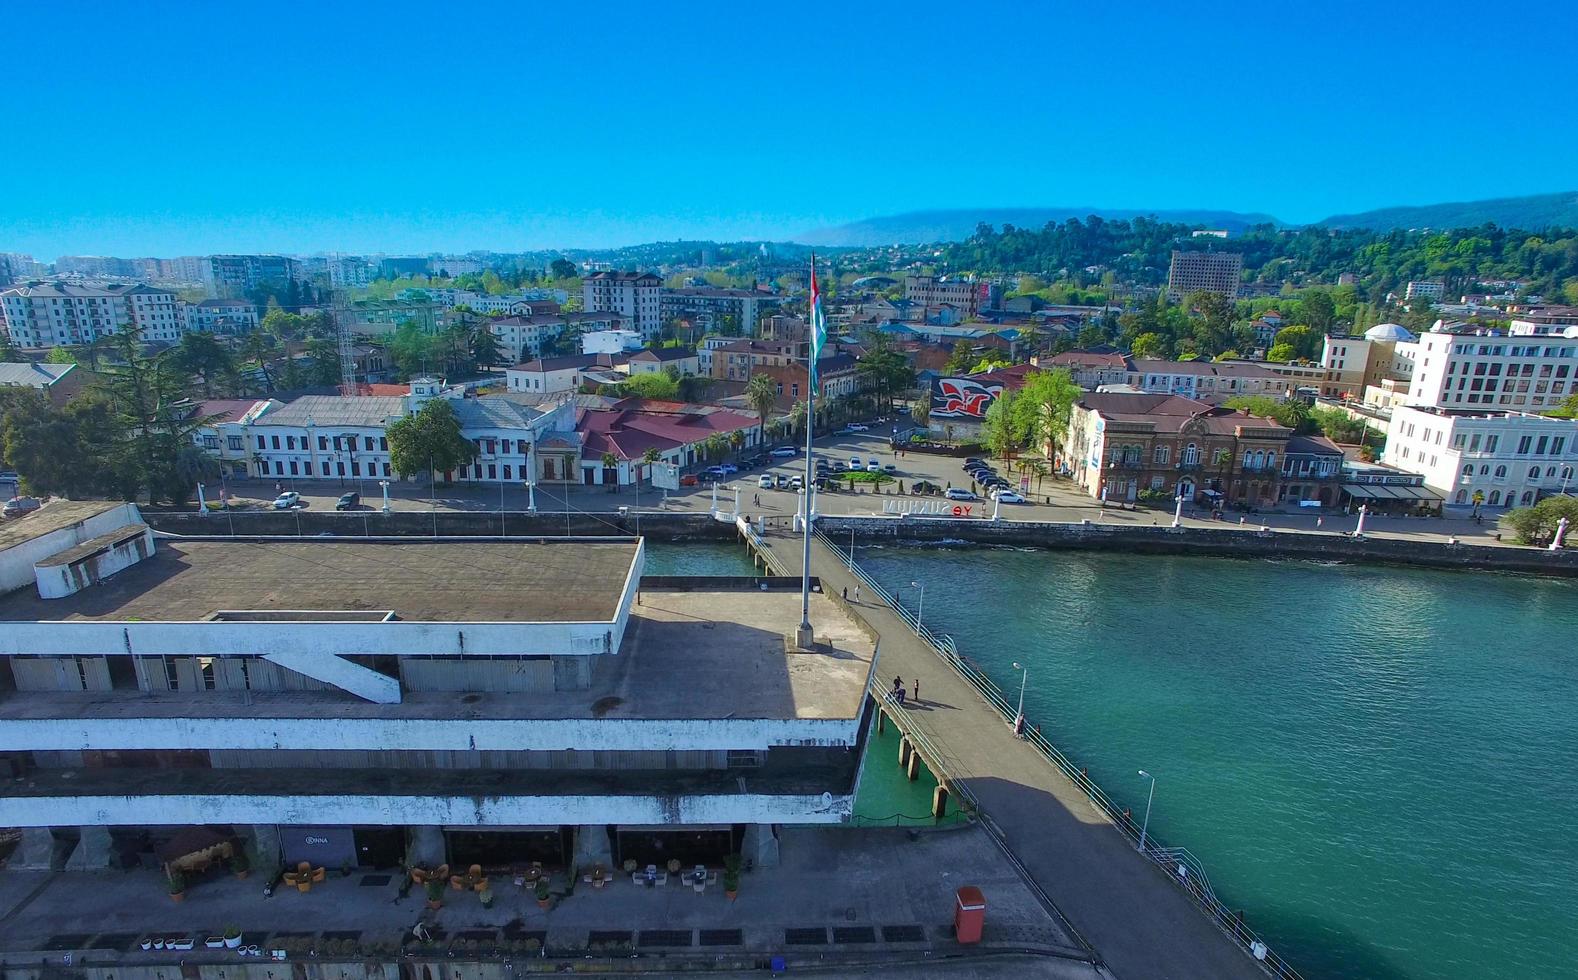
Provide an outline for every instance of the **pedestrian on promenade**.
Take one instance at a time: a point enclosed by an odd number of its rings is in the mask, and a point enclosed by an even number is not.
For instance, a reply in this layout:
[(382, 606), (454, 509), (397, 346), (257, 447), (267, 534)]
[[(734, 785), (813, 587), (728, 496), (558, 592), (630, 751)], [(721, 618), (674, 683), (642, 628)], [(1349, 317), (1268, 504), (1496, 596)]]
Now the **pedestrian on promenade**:
[(755, 493), (753, 498), (754, 502), (754, 506), (760, 506), (760, 497), (759, 493)]
[(1317, 515), (1316, 524), (1317, 530), (1323, 526), (1323, 518)]
[(858, 582), (855, 586), (854, 595), (854, 601), (859, 604), (860, 601), (860, 588)]
[(918, 677), (913, 680), (913, 697), (917, 704), (920, 700), (920, 683)]
[(846, 602), (849, 596), (848, 593), (848, 588), (846, 585), (842, 590), (842, 597)]

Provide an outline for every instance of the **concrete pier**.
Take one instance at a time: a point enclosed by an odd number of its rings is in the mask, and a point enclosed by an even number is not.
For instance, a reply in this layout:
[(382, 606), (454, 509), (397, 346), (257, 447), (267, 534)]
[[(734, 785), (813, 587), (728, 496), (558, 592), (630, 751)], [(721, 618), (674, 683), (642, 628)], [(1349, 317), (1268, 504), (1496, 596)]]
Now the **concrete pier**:
[[(1014, 735), (1011, 725), (895, 613), (865, 590), (861, 602), (849, 605), (880, 637), (882, 677), (920, 678), (926, 704), (950, 710), (892, 708), (893, 721), (901, 731), (918, 733), (943, 756), (935, 761), (940, 784), (970, 791), (1028, 874), (1118, 977), (1200, 978), (1204, 980), (1264, 980), (1267, 975), (1251, 957), (1194, 905), (1190, 898), (1092, 806), (1087, 795), (1030, 744)], [(858, 579), (822, 540), (812, 544), (812, 570), (828, 593), (839, 594), (846, 586), (853, 596)], [(790, 575), (800, 572), (799, 536), (775, 532), (766, 542)], [(920, 758), (907, 737), (900, 742), (900, 764), (907, 767)], [(945, 805), (946, 794), (933, 800)]]

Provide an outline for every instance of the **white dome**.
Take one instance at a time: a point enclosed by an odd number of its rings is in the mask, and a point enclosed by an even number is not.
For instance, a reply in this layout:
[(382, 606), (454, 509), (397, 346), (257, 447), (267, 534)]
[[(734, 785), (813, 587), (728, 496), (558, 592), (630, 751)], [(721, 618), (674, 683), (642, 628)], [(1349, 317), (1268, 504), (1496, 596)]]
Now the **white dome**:
[(1411, 342), (1417, 340), (1416, 336), (1404, 327), (1395, 323), (1382, 323), (1368, 329), (1364, 335), (1365, 339), (1372, 341), (1399, 342)]

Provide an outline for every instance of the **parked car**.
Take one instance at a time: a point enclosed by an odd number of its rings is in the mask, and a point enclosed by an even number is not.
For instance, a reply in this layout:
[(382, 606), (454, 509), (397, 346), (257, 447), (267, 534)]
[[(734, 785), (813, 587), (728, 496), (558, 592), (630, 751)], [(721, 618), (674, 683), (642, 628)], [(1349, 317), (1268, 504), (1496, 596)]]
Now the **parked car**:
[(789, 489), (794, 490), (799, 490), (803, 488), (803, 478), (797, 475), (789, 479)]
[(815, 463), (815, 469), (819, 472), (824, 472), (830, 470), (830, 465), (826, 458), (818, 458)]
[(714, 465), (708, 467), (702, 471), (702, 475), (707, 478), (713, 480), (721, 480), (728, 474), (723, 467), (718, 465)]
[(895, 474), (899, 471), (895, 464), (889, 463), (882, 467), (883, 471), (889, 474)]
[(758, 479), (758, 487), (764, 489), (772, 489), (776, 486), (774, 477), (769, 474), (763, 474)]
[(38, 510), (43, 505), (37, 498), (29, 496), (15, 496), (6, 501), (0, 511), (4, 518), (18, 518)]
[(848, 430), (852, 432), (863, 432), (868, 431), (868, 425), (857, 423), (852, 423), (847, 426)]
[(348, 511), (358, 509), (361, 503), (361, 498), (359, 492), (351, 491), (341, 495), (336, 504), (335, 510), (340, 511)]
[(272, 508), (279, 510), (290, 509), (301, 505), (300, 493), (293, 491), (285, 491), (278, 495), (272, 504)]
[(865, 471), (871, 473), (879, 473), (881, 470), (881, 464), (875, 460), (869, 461), (865, 467)]
[(792, 446), (783, 446), (772, 449), (769, 454), (772, 458), (790, 458), (798, 455), (798, 449)]
[(943, 495), (948, 499), (958, 501), (973, 501), (981, 499), (977, 495), (964, 488), (948, 488)]
[(935, 484), (925, 480), (921, 480), (912, 484), (910, 490), (911, 494), (916, 495), (934, 495), (940, 492), (942, 488)]
[(741, 469), (738, 465), (731, 463), (723, 463), (719, 468), (727, 475), (737, 474)]
[(1016, 492), (1011, 490), (1004, 489), (999, 491), (994, 494), (994, 499), (1000, 503), (1015, 504), (1023, 504), (1028, 503), (1028, 499)]
[(861, 458), (857, 456), (850, 456), (848, 463), (848, 469), (851, 471), (858, 471), (864, 468)]
[(789, 477), (781, 474), (776, 476), (775, 480), (777, 489), (786, 489), (789, 487), (790, 483)]

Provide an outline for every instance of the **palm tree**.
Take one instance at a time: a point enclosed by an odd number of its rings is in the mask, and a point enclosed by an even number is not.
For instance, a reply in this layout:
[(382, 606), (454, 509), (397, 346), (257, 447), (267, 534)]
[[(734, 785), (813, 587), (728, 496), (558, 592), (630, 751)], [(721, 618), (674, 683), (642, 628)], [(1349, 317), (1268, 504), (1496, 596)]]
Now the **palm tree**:
[[(654, 447), (650, 447), (643, 453), (642, 460), (646, 471), (649, 476), (652, 465), (659, 461), (660, 457), (659, 451)], [(639, 501), (640, 483), (641, 476), (638, 472), (636, 487), (637, 500)]]
[(776, 386), (772, 378), (765, 374), (755, 374), (748, 381), (744, 392), (747, 400), (759, 416), (759, 426), (763, 431), (763, 437), (765, 441), (765, 426), (767, 418), (775, 409), (778, 396)]
[(740, 430), (735, 430), (729, 434), (728, 440), (730, 446), (733, 451), (737, 452), (745, 445), (745, 434)]
[[(605, 451), (601, 456), (600, 460), (605, 472), (605, 480), (606, 478), (606, 471), (617, 468), (618, 462), (618, 458), (612, 451)], [(615, 492), (617, 489), (617, 476), (615, 482), (610, 488), (608, 492)]]

